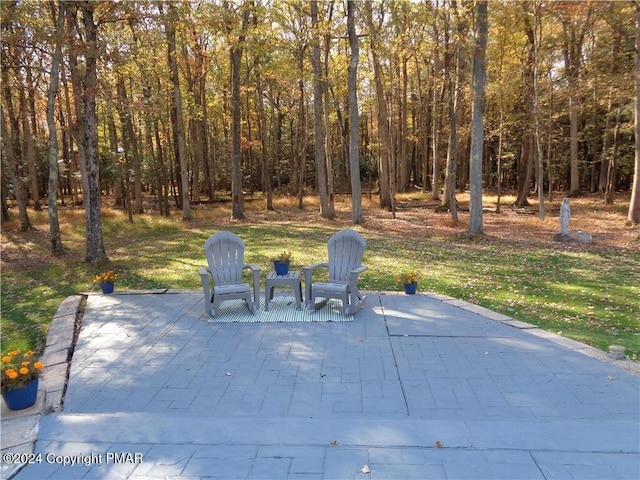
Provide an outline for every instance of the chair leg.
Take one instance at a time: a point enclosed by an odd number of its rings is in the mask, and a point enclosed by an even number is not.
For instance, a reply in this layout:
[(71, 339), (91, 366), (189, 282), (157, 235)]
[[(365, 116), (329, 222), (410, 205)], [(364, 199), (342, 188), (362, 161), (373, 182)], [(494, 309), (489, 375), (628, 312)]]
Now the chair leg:
[(253, 271), (253, 292), (254, 312), (260, 308), (260, 292), (259, 285), (260, 277), (260, 273), (259, 269)]
[(213, 293), (210, 286), (209, 281), (209, 275), (207, 270), (201, 269), (199, 272), (203, 288), (205, 308), (206, 314), (212, 315), (212, 309), (211, 305), (213, 300)]
[(212, 311), (211, 315), (214, 316), (215, 316), (220, 304), (220, 302), (215, 299), (215, 297), (213, 298), (211, 309)]
[(251, 297), (251, 293), (247, 293), (245, 300), (246, 303), (248, 308), (252, 314), (254, 314), (256, 310), (255, 302), (253, 301)]
[(350, 303), (347, 313), (347, 315), (352, 315), (356, 313), (361, 310), (364, 306), (367, 296), (362, 296), (359, 292), (351, 294)]

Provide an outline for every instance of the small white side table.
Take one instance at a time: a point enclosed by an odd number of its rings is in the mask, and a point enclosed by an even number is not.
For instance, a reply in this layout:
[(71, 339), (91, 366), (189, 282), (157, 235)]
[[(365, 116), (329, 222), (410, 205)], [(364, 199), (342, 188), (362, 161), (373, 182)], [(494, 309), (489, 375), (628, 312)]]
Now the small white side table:
[(293, 290), (294, 295), (296, 302), (296, 310), (302, 310), (302, 292), (301, 275), (299, 271), (290, 272), (285, 275), (277, 275), (275, 271), (269, 273), (266, 278), (265, 299), (265, 311), (269, 311), (269, 303), (271, 299), (273, 299), (274, 292), (273, 291), (275, 286), (290, 286)]

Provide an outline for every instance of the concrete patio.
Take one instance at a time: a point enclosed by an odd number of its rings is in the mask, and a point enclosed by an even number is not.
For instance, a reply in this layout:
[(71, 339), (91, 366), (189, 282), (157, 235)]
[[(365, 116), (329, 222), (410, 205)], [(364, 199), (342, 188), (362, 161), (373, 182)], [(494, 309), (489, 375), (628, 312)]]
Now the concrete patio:
[[(347, 322), (214, 323), (205, 315), (201, 292), (168, 291), (88, 296), (81, 329), (70, 365), (64, 355), (73, 336), (74, 298), (61, 307), (47, 341), (47, 372), (39, 407), (22, 418), (36, 439), (33, 460), (15, 475), (16, 479), (81, 478), (140, 479), (237, 479), (640, 479), (640, 379), (637, 362), (611, 359), (606, 353), (453, 298), (427, 294), (370, 293), (365, 308)], [(3, 465), (3, 476), (15, 473), (19, 466)], [(3, 405), (3, 438), (7, 435), (6, 412)], [(62, 381), (69, 366), (69, 383), (65, 391)], [(39, 419), (39, 431), (33, 432), (33, 418)], [(285, 301), (281, 308), (295, 309)]]

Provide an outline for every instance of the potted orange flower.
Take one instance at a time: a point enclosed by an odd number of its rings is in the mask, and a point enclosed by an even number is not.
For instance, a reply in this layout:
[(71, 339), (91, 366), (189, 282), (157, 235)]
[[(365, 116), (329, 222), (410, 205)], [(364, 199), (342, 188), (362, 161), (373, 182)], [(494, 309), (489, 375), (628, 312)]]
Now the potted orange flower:
[(293, 256), (290, 250), (286, 250), (281, 252), (276, 255), (269, 258), (269, 262), (273, 262), (275, 271), (277, 275), (286, 275), (289, 270), (289, 266)]
[(38, 379), (44, 368), (43, 364), (35, 359), (34, 352), (30, 350), (24, 353), (19, 350), (14, 350), (2, 356), (2, 370), (1, 385), (2, 395), (8, 408), (12, 410), (18, 410), (30, 407), (35, 404), (37, 398), (38, 386)]
[(418, 284), (421, 277), (421, 273), (416, 270), (407, 270), (396, 277), (397, 282), (403, 285), (404, 290), (406, 294), (415, 294), (417, 290)]
[(94, 284), (100, 284), (100, 285), (104, 294), (113, 293), (116, 282), (118, 278), (118, 274), (111, 270), (109, 270), (94, 276), (93, 281)]

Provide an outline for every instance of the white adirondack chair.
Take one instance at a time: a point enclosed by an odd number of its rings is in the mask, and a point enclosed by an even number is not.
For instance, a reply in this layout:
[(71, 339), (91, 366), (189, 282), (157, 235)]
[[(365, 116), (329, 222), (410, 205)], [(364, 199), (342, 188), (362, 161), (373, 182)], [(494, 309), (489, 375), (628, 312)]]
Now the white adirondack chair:
[[(244, 299), (250, 311), (254, 313), (260, 307), (259, 291), (260, 269), (257, 265), (244, 264), (244, 241), (232, 232), (222, 231), (211, 236), (204, 244), (204, 248), (209, 268), (203, 268), (199, 270), (202, 282), (204, 293), (205, 309), (207, 313), (213, 316), (221, 303), (226, 300), (235, 299)], [(253, 274), (253, 288), (247, 283), (242, 283), (242, 274), (244, 269), (250, 269)]]
[[(305, 296), (307, 309), (317, 309), (323, 307), (331, 297), (342, 300), (342, 313), (348, 315), (352, 315), (359, 311), (364, 305), (366, 298), (361, 295), (357, 285), (358, 275), (366, 270), (367, 266), (361, 265), (366, 245), (364, 238), (356, 231), (349, 229), (345, 229), (333, 235), (328, 242), (328, 262), (311, 265), (303, 268), (305, 283)], [(313, 272), (320, 268), (328, 268), (329, 282), (312, 282)], [(316, 298), (324, 298), (324, 300), (316, 303)]]

